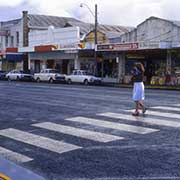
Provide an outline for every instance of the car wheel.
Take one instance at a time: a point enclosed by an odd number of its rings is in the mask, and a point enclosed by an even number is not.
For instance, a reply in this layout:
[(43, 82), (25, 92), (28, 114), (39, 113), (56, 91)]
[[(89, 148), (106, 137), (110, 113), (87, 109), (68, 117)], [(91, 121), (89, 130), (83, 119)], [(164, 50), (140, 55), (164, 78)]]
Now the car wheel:
[(8, 75), (7, 80), (10, 81), (11, 81), (10, 77)]
[(68, 79), (67, 82), (68, 84), (72, 84), (72, 83), (71, 79)]
[(38, 82), (40, 82), (40, 78), (38, 77), (36, 80), (36, 82), (40, 83)]
[(49, 80), (49, 83), (53, 83), (54, 81), (51, 77)]
[(16, 79), (18, 82), (20, 80), (19, 76), (17, 76)]
[(84, 85), (88, 85), (88, 80), (86, 78), (84, 81)]

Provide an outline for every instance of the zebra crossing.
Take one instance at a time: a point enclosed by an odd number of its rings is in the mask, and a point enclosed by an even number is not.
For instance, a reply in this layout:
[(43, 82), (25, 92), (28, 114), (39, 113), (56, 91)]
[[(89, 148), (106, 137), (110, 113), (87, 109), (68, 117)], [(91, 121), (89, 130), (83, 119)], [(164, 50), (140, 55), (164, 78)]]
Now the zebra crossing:
[[(0, 136), (4, 137), (8, 139), (23, 143), (24, 146), (29, 145), (47, 150), (54, 153), (60, 154), (77, 150), (84, 148), (83, 146), (76, 145), (72, 143), (66, 142), (63, 139), (62, 134), (73, 136), (94, 142), (101, 143), (107, 143), (117, 141), (126, 140), (126, 139), (121, 132), (124, 132), (130, 134), (136, 134), (142, 136), (146, 134), (158, 133), (162, 127), (176, 128), (180, 128), (180, 110), (179, 105), (167, 106), (158, 106), (150, 108), (147, 112), (147, 116), (143, 116), (135, 117), (129, 114), (131, 110), (126, 110), (119, 113), (112, 112), (108, 112), (97, 114), (93, 118), (87, 117), (82, 116), (69, 118), (65, 119), (65, 120), (68, 125), (62, 125), (62, 123), (46, 122), (31, 124), (31, 127), (45, 130), (49, 132), (53, 132), (57, 133), (61, 140), (55, 139), (41, 135), (39, 135), (14, 128), (9, 128), (0, 130)], [(33, 158), (20, 153), (15, 152), (5, 147), (0, 146), (0, 155), (10, 160), (20, 163), (24, 163), (29, 162), (34, 160)], [(111, 131), (114, 130), (118, 131), (120, 135), (113, 135), (110, 133), (101, 132), (102, 129)], [(95, 130), (91, 128), (90, 129), (86, 128), (75, 127), (77, 123), (81, 125), (96, 127)], [(133, 122), (142, 122), (144, 125), (137, 125), (127, 124)], [(155, 128), (149, 127), (149, 125), (158, 125)], [(100, 130), (96, 129), (100, 128)]]

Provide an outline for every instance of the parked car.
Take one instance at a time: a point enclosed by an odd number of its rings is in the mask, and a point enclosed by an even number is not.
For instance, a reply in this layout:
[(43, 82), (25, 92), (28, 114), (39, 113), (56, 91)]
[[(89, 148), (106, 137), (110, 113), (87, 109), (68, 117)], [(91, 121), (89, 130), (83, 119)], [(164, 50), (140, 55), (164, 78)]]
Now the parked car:
[(70, 84), (75, 82), (76, 83), (82, 83), (86, 85), (91, 84), (100, 84), (102, 81), (102, 79), (98, 77), (96, 77), (92, 75), (87, 73), (86, 71), (82, 70), (74, 70), (72, 74), (67, 76), (66, 79), (67, 83)]
[(25, 73), (24, 71), (20, 70), (14, 70), (10, 71), (10, 72), (6, 74), (6, 78), (9, 80), (18, 80), (21, 81), (19, 80), (26, 81), (33, 81), (33, 79), (34, 79), (32, 74)]
[(6, 72), (1, 70), (0, 71), (0, 80), (5, 80), (6, 78)]
[(46, 69), (42, 70), (40, 73), (36, 73), (34, 74), (34, 78), (37, 82), (46, 81), (47, 81), (51, 83), (56, 82), (66, 82), (66, 75), (62, 74), (61, 74), (55, 69)]

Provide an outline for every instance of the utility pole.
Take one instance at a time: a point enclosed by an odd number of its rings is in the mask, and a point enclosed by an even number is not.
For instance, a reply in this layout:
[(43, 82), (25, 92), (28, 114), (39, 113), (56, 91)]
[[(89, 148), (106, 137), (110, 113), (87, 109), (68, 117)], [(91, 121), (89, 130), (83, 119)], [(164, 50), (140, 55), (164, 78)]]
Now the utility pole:
[(95, 4), (95, 12), (92, 11), (87, 4), (83, 3), (82, 4), (81, 2), (80, 7), (83, 7), (84, 4), (90, 12), (94, 18), (95, 19), (94, 26), (94, 57), (95, 63), (94, 74), (97, 75), (98, 75), (98, 71), (97, 64), (98, 66), (97, 61), (97, 57), (96, 46), (98, 42), (97, 31), (98, 27), (97, 29), (98, 25), (98, 15), (97, 8), (97, 4)]
[[(23, 19), (22, 17), (23, 27), (23, 33), (22, 31), (23, 35), (23, 47), (28, 47), (29, 43), (28, 32), (29, 34), (28, 21), (28, 11), (24, 11), (22, 12), (23, 14)], [(28, 62), (29, 64), (28, 59), (28, 53), (26, 53), (24, 54), (23, 65), (23, 70), (26, 72), (28, 72)]]
[(97, 55), (96, 46), (98, 42), (97, 35), (97, 29), (98, 23), (97, 18), (98, 20), (97, 13), (97, 4), (95, 4), (95, 21), (94, 36), (94, 44), (95, 48), (94, 46), (94, 52), (95, 66), (95, 74), (97, 77), (98, 73), (98, 69), (97, 64), (98, 66), (97, 59)]

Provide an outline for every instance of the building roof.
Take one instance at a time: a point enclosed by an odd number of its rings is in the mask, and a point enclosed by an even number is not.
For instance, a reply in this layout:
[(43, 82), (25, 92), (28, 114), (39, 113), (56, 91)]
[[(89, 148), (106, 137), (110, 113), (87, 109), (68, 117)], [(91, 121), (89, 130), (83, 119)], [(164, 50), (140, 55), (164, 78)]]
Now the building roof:
[(148, 18), (144, 21), (138, 25), (138, 26), (142, 24), (148, 20), (153, 19), (157, 19), (171, 23), (176, 26), (180, 27), (180, 21), (176, 20), (171, 20), (157, 17), (153, 16), (152, 16)]
[(64, 17), (53, 16), (43, 15), (38, 15), (28, 14), (29, 24), (29, 26), (42, 27), (54, 26), (55, 27), (64, 27), (67, 23), (72, 22), (79, 21), (73, 18), (68, 17)]
[(16, 25), (16, 24), (20, 23), (21, 19), (17, 19), (13, 20), (5, 21), (1, 22), (2, 27), (4, 28)]
[[(30, 28), (39, 29), (48, 29), (49, 26), (54, 26), (55, 28), (59, 28), (76, 26), (80, 27), (80, 31), (81, 35), (85, 35), (94, 30), (94, 24), (92, 23), (87, 23), (71, 17), (63, 17), (46, 15), (28, 14), (28, 25)], [(102, 33), (106, 34), (106, 36), (110, 38), (113, 37), (117, 37), (121, 35), (134, 29), (133, 27), (129, 27), (113, 25), (108, 25), (98, 24), (98, 31), (102, 32)], [(12, 25), (18, 24), (22, 19), (17, 19), (8, 21), (4, 22), (1, 22), (2, 26), (4, 27), (8, 27)]]
[(90, 25), (74, 18), (68, 17), (48, 16), (50, 15), (38, 15), (28, 14), (29, 23), (29, 27), (49, 28), (48, 27), (50, 26), (54, 26), (56, 28), (60, 28), (74, 26), (79, 26), (82, 34), (87, 33), (90, 29)]
[[(38, 15), (28, 14), (29, 22), (29, 26), (32, 27), (42, 27), (46, 28), (49, 26), (54, 26), (55, 28), (59, 27), (78, 26), (80, 27), (80, 30), (81, 34), (86, 34), (88, 33), (94, 29), (94, 24), (90, 23), (86, 23), (76, 19), (75, 18), (67, 17), (50, 16), (46, 15)], [(105, 33), (110, 32), (116, 34), (120, 34), (128, 32), (133, 29), (132, 27), (118, 26), (110, 25), (106, 25), (98, 24), (98, 31)]]

